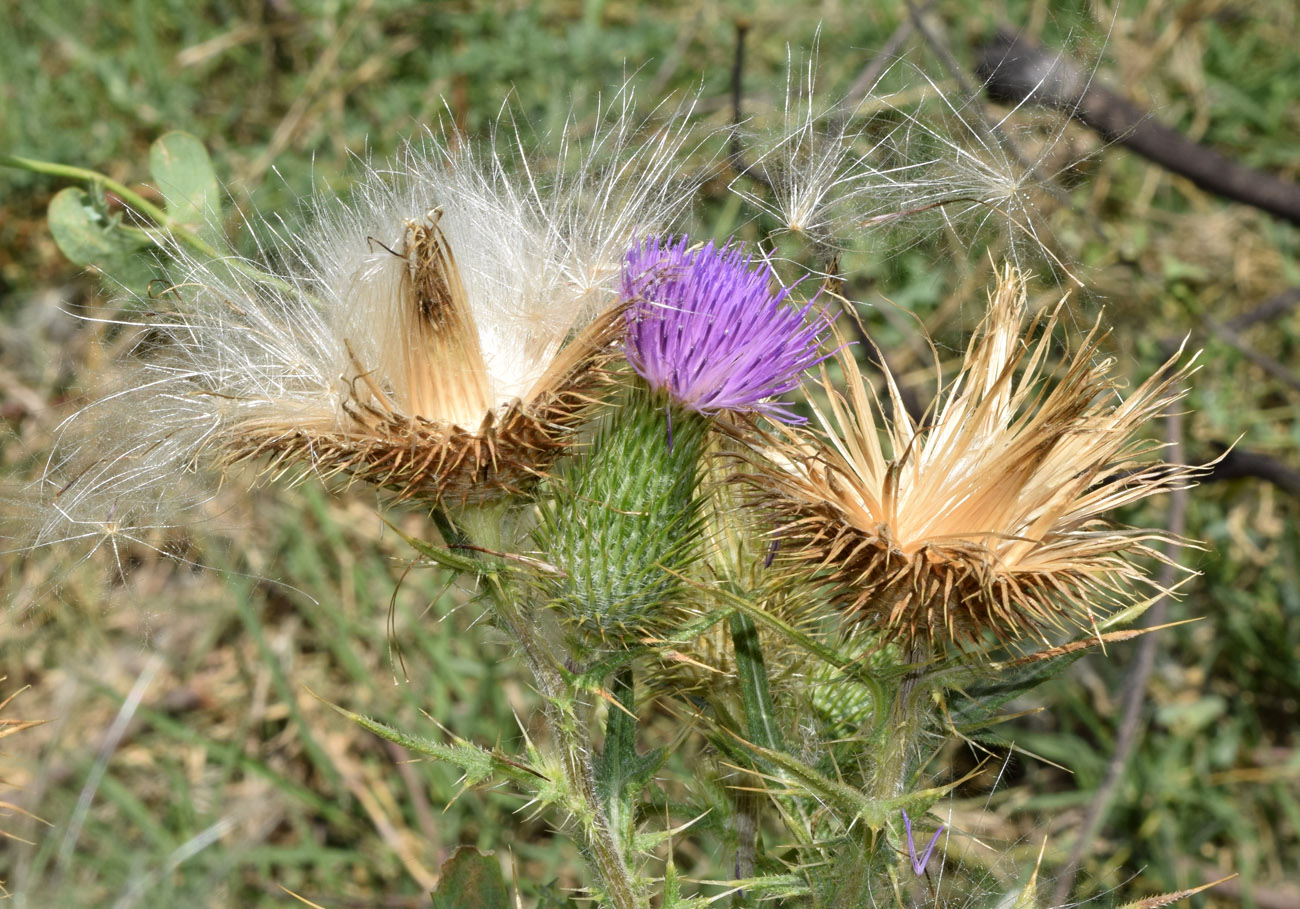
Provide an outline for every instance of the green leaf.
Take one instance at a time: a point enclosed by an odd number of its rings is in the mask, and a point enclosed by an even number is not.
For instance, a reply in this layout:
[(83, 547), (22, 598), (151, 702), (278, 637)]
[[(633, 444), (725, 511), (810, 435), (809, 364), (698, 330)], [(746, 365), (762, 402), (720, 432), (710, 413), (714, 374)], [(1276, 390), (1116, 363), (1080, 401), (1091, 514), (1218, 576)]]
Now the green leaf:
[(510, 909), (510, 894), (499, 863), (491, 852), (485, 854), (473, 847), (460, 846), (441, 868), (439, 883), (431, 894), (433, 909)]
[(494, 570), (494, 566), (482, 560), (457, 554), (448, 549), (425, 542), (407, 534), (394, 524), (384, 519), (385, 524), (421, 555), (444, 568), (454, 571), (472, 574), (484, 574)]
[(654, 777), (667, 757), (667, 749), (660, 748), (643, 755), (637, 752), (635, 737), (637, 721), (634, 715), (635, 701), (632, 670), (625, 667), (614, 676), (613, 691), (616, 701), (609, 706), (604, 747), (595, 762), (597, 790), (611, 828), (624, 841), (626, 848), (633, 849), (635, 837), (636, 796)]
[(168, 215), (206, 240), (220, 242), (221, 194), (215, 171), (207, 151), (198, 139), (187, 133), (175, 131), (164, 134), (150, 148), (150, 170), (156, 185), (165, 198)]
[(935, 801), (965, 780), (960, 780), (943, 786), (915, 790), (893, 798), (874, 799), (863, 792), (838, 780), (831, 779), (797, 758), (784, 752), (761, 747), (751, 742), (744, 742), (745, 747), (760, 758), (775, 766), (782, 774), (771, 777), (804, 790), (838, 815), (841, 821), (847, 823), (859, 817), (873, 830), (879, 830), (902, 809), (925, 810)]
[(522, 762), (510, 758), (498, 751), (485, 749), (457, 736), (453, 736), (453, 744), (448, 745), (403, 732), (385, 724), (355, 713), (323, 699), (311, 692), (326, 705), (368, 731), (409, 751), (453, 764), (463, 770), (465, 786), (472, 787), (499, 776), (533, 787), (540, 781), (548, 781), (545, 774)]
[(997, 711), (1010, 700), (1037, 687), (1057, 675), (1089, 651), (1078, 650), (1049, 659), (1011, 667), (995, 678), (966, 685), (949, 700), (949, 715), (955, 729), (970, 736), (984, 727), (994, 723)]
[(608, 708), (604, 746), (594, 763), (597, 790), (612, 832), (626, 842), (631, 838), (634, 814), (628, 777), (630, 768), (638, 759), (635, 743), (636, 724), (632, 668), (624, 668), (614, 676), (613, 691), (615, 700)]
[(807, 896), (810, 892), (808, 881), (802, 876), (795, 874), (778, 874), (729, 881), (730, 886), (740, 889), (751, 895), (763, 899), (781, 899)]
[(47, 214), (51, 232), (61, 251), (74, 263), (95, 268), (137, 291), (144, 292), (154, 273), (141, 253), (153, 243), (145, 234), (122, 225), (118, 216), (109, 216), (103, 203), (98, 203), (83, 188), (69, 187), (58, 192), (50, 203)]
[(782, 733), (770, 693), (767, 672), (756, 625), (750, 616), (735, 611), (731, 617), (730, 627), (737, 666), (737, 674), (743, 696), (749, 740), (767, 749), (780, 750), (784, 748)]

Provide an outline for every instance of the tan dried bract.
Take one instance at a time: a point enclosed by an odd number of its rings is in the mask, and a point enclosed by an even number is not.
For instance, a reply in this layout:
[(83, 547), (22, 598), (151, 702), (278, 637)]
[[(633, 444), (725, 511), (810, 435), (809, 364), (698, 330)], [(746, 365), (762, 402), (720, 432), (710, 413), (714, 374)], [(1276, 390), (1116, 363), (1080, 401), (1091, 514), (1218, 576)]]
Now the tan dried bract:
[(822, 371), (829, 405), (816, 408), (820, 432), (789, 432), (773, 444), (757, 471), (744, 478), (776, 517), (783, 553), (830, 578), (837, 603), (854, 620), (910, 650), (947, 647), (975, 651), (1028, 636), (1043, 642), (1050, 628), (1094, 628), (1097, 619), (1135, 602), (1135, 588), (1153, 584), (1135, 559), (1160, 556), (1150, 544), (1166, 538), (1160, 531), (1115, 527), (1104, 517), (1114, 509), (1191, 482), (1199, 469), (1163, 464), (1151, 457), (1161, 446), (1137, 433), (1181, 395), (1180, 386), (1193, 369), (1173, 358), (1125, 398), (1108, 375), (1112, 362), (1099, 356), (1100, 329), (1095, 327), (1058, 372), (1048, 365), (1057, 313), (1026, 323), (1023, 279), (1009, 267), (1000, 277), (985, 322), (967, 349), (961, 370), (919, 424), (909, 418), (892, 375), (885, 378), (891, 419), (847, 347), (837, 357), (845, 377), (842, 391)]

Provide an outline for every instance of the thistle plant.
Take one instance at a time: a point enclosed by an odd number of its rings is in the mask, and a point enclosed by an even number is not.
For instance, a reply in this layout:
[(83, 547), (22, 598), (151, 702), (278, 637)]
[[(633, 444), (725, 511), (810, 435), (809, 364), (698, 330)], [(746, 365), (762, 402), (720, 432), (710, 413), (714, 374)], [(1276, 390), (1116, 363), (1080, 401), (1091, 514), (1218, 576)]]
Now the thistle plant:
[[(1023, 278), (1004, 269), (958, 373), (919, 421), (908, 417), (894, 376), (877, 392), (827, 311), (834, 294), (751, 244), (691, 239), (682, 223), (704, 172), (682, 164), (693, 146), (687, 110), (668, 128), (645, 129), (626, 105), (549, 173), (456, 135), (413, 146), (387, 168), (369, 167), (353, 200), (316, 199), (304, 232), (278, 226), (257, 258), (217, 255), (196, 227), (141, 205), (167, 283), (124, 329), (140, 329), (126, 382), (68, 423), (43, 485), (47, 516), (34, 542), (56, 539), (60, 522), (102, 520), (124, 496), (150, 503), (183, 472), (238, 478), (237, 463), (258, 464), (261, 477), (373, 484), (396, 506), (427, 511), (440, 538), (407, 540), (425, 561), (472, 579), (478, 603), (532, 675), (545, 734), (514, 749), (455, 736), (432, 739), (339, 709), (373, 733), (462, 770), (468, 787), (509, 784), (577, 841), (587, 865), (573, 874), (595, 903), (623, 908), (709, 905), (721, 898), (810, 906), (937, 905), (918, 882), (944, 859), (930, 809), (955, 783), (930, 784), (926, 762), (949, 737), (977, 737), (1011, 696), (1028, 690), (1142, 611), (1155, 532), (1108, 524), (1113, 509), (1191, 482), (1195, 470), (1160, 464), (1139, 430), (1176, 399), (1190, 367), (1175, 359), (1127, 396), (1108, 377), (1096, 328), (1058, 372), (1051, 361), (1058, 316), (1028, 317)], [(706, 882), (682, 877), (671, 844), (687, 836), (729, 854)], [(661, 706), (681, 720), (678, 740), (651, 747), (649, 715)], [(833, 154), (839, 185), (859, 195), (852, 154)], [(690, 739), (694, 764), (684, 764), (669, 746)], [(1028, 888), (1014, 905), (1038, 905)]]
[(819, 360), (821, 319), (812, 315), (810, 304), (800, 308), (785, 304), (789, 289), (771, 290), (771, 277), (737, 249), (720, 249), (712, 243), (693, 248), (686, 237), (670, 241), (639, 240), (627, 254), (620, 288), (625, 308), (627, 360), (637, 377), (622, 393), (623, 399), (586, 453), (563, 476), (564, 494), (558, 494), (541, 530), (542, 548), (558, 567), (560, 579), (553, 586), (563, 614), (585, 626), (605, 645), (662, 628), (683, 574), (701, 557), (701, 463), (713, 421), (749, 413), (789, 420), (796, 416), (776, 398), (797, 386), (800, 373)]

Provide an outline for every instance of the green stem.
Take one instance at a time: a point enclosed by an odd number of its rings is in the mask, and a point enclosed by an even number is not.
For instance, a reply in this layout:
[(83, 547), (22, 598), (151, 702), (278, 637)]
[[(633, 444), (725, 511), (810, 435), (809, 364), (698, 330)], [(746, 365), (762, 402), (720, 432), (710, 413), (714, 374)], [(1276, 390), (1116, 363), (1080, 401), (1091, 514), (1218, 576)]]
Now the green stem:
[[(603, 886), (605, 896), (615, 909), (644, 909), (648, 904), (640, 894), (618, 837), (600, 799), (589, 748), (577, 710), (577, 699), (555, 649), (547, 639), (541, 626), (526, 607), (522, 607), (506, 571), (496, 567), (483, 575), (492, 594), (494, 615), (518, 647), (534, 677), (545, 704), (544, 715), (550, 736), (558, 752), (573, 815), (577, 818), (584, 837), (586, 851)], [(434, 516), (448, 544), (466, 540), (491, 551), (502, 551), (502, 525), (508, 518), (506, 505), (462, 508), (454, 521), (443, 511)]]
[[(174, 221), (165, 212), (125, 185), (98, 172), (89, 169), (9, 155), (0, 155), (0, 166), (7, 166), (32, 172), (100, 185), (112, 192), (138, 211), (160, 224), (169, 225)], [(216, 256), (216, 251), (198, 238), (194, 237), (196, 251)]]
[(926, 724), (926, 706), (925, 689), (920, 688), (920, 681), (925, 674), (925, 665), (928, 661), (928, 651), (921, 645), (916, 645), (907, 656), (908, 669), (898, 685), (888, 719), (877, 738), (876, 759), (870, 784), (872, 797), (881, 800), (897, 798), (905, 792), (913, 758)]
[(274, 276), (252, 267), (237, 257), (227, 256), (180, 222), (127, 186), (98, 172), (89, 169), (9, 155), (0, 155), (0, 165), (49, 176), (60, 177), (102, 187), (117, 196), (138, 213), (147, 217), (163, 228), (180, 243), (200, 255), (213, 260), (220, 259), (245, 276), (288, 293), (298, 293), (296, 289)]

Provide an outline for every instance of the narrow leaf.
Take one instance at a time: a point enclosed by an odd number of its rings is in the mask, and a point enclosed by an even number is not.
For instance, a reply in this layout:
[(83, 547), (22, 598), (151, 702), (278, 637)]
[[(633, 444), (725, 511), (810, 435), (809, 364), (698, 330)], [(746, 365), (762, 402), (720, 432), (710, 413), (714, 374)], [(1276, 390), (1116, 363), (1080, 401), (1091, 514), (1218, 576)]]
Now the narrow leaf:
[(418, 539), (407, 534), (395, 525), (385, 519), (387, 526), (421, 555), (439, 565), (453, 571), (475, 574), (483, 574), (492, 567), (483, 561), (472, 557), (460, 555), (450, 550)]
[(757, 628), (752, 618), (740, 612), (731, 615), (730, 627), (737, 666), (737, 672), (744, 704), (749, 739), (766, 749), (780, 750), (784, 748), (783, 738), (771, 696), (766, 668)]
[(613, 689), (615, 701), (608, 710), (604, 747), (595, 762), (597, 789), (611, 830), (626, 843), (630, 843), (634, 825), (633, 791), (631, 776), (639, 761), (635, 743), (636, 718), (632, 669), (624, 668), (614, 675)]
[(406, 733), (380, 722), (347, 710), (321, 698), (309, 689), (310, 693), (324, 704), (368, 731), (409, 751), (453, 764), (463, 770), (466, 785), (473, 786), (484, 782), (497, 775), (534, 786), (538, 779), (546, 780), (546, 776), (528, 765), (514, 760), (496, 751), (490, 751), (458, 737), (449, 745)]

